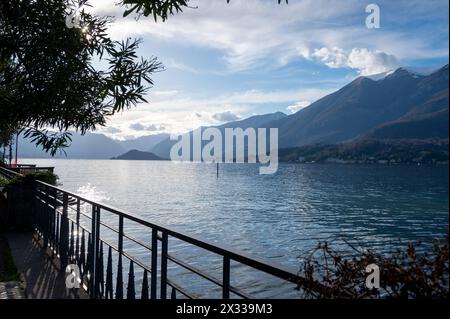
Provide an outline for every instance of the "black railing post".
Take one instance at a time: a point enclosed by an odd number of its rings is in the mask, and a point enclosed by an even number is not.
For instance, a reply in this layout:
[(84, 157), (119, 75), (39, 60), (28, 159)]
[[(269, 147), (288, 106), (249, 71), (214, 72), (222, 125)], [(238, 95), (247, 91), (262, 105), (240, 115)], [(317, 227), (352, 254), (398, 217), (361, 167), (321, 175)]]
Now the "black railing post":
[[(60, 257), (60, 226), (61, 220), (60, 215), (57, 211), (56, 206), (54, 210), (56, 218), (55, 219), (56, 227), (54, 245), (54, 255), (55, 253), (58, 258), (58, 254)], [(55, 202), (56, 204), (56, 199)]]
[(153, 228), (152, 231), (152, 244), (151, 249), (152, 247), (151, 262), (151, 299), (156, 299), (157, 297), (157, 268), (158, 246), (158, 234), (157, 229)]
[(58, 251), (58, 244), (60, 227), (59, 226), (59, 214), (57, 211), (57, 193), (58, 193), (56, 189), (51, 189), (52, 197), (52, 202), (53, 208), (51, 209), (52, 213), (52, 238), (51, 245), (52, 253), (52, 257), (57, 256), (59, 252)]
[(100, 288), (101, 282), (103, 279), (103, 273), (101, 267), (102, 266), (99, 261), (100, 255), (100, 221), (101, 217), (100, 212), (100, 207), (95, 204), (93, 208), (93, 212), (95, 215), (95, 241), (93, 241), (95, 251), (93, 255), (94, 261), (94, 270), (95, 274), (94, 281), (94, 298), (98, 298), (101, 297), (101, 293)]
[(78, 197), (76, 207), (76, 229), (77, 227), (76, 234), (75, 253), (75, 259), (74, 257), (75, 262), (79, 265), (80, 247), (80, 204), (80, 200)]
[(85, 235), (85, 231), (83, 228), (81, 234), (81, 239), (80, 252), (78, 266), (80, 267), (81, 271), (82, 278), (84, 278), (87, 273), (86, 264), (86, 254)]
[(74, 222), (72, 221), (69, 222), (70, 226), (70, 238), (69, 251), (69, 255), (68, 259), (70, 263), (73, 263), (74, 259), (75, 244), (74, 243), (75, 238), (74, 237)]
[(101, 240), (99, 243), (99, 249), (97, 267), (96, 271), (97, 273), (97, 290), (96, 294), (97, 298), (98, 298), (102, 299), (104, 295), (105, 284), (104, 277), (104, 262), (103, 247), (103, 243)]
[(112, 249), (110, 246), (108, 252), (107, 264), (107, 268), (106, 272), (107, 272), (106, 278), (105, 289), (105, 298), (108, 299), (112, 299), (114, 298), (113, 293), (113, 277), (112, 258)]
[(228, 256), (224, 256), (223, 259), (223, 299), (228, 300), (230, 296), (230, 259)]
[(167, 232), (162, 232), (162, 237), (161, 258), (161, 273), (160, 294), (161, 299), (166, 299), (167, 297), (167, 266), (168, 244), (168, 236)]
[(97, 225), (96, 221), (97, 217), (96, 209), (96, 205), (92, 205), (91, 229), (91, 235), (90, 256), (89, 260), (90, 264), (89, 271), (90, 275), (89, 279), (90, 293), (90, 297), (94, 299), (96, 296), (96, 275), (97, 247), (96, 249), (97, 240), (96, 233)]
[(32, 200), (31, 198), (32, 204), (32, 228), (37, 234), (39, 239), (40, 228), (39, 217), (40, 217), (39, 212), (38, 196), (37, 187), (38, 187), (36, 183), (34, 183), (33, 185), (32, 196)]
[(146, 300), (144, 299), (149, 299), (149, 295), (148, 278), (148, 273), (146, 269), (144, 269), (143, 278), (142, 288), (141, 293), (141, 299)]
[(61, 271), (65, 271), (66, 266), (68, 265), (69, 249), (69, 230), (68, 209), (68, 194), (64, 192), (63, 197), (63, 207), (61, 219), (61, 223), (59, 239), (60, 241), (59, 249), (61, 266)]
[(87, 282), (87, 286), (89, 295), (93, 294), (91, 293), (93, 288), (92, 279), (92, 254), (93, 250), (92, 239), (92, 234), (88, 232), (87, 241), (87, 245), (86, 264), (86, 273), (85, 271)]
[(35, 209), (34, 213), (36, 218), (35, 225), (35, 226), (37, 230), (39, 240), (42, 239), (42, 228), (43, 230), (42, 223), (42, 212), (41, 197), (39, 193), (38, 184), (35, 184), (34, 192), (35, 196)]
[(176, 292), (175, 288), (172, 287), (171, 298), (171, 300), (175, 300), (176, 298)]
[(47, 223), (46, 231), (47, 235), (45, 248), (46, 250), (48, 246), (51, 249), (53, 249), (52, 245), (54, 232), (54, 227), (53, 210), (51, 206), (52, 205), (51, 200), (50, 189), (49, 187), (45, 187), (46, 207)]
[(127, 299), (135, 299), (135, 286), (134, 269), (133, 262), (134, 261), (130, 260), (129, 273), (128, 277), (127, 292)]
[(123, 221), (123, 216), (121, 215), (120, 214), (119, 219), (118, 248), (118, 255), (119, 253), (118, 260), (117, 278), (116, 283), (116, 299), (123, 299), (123, 270), (122, 264), (123, 242), (123, 234), (124, 234), (123, 230), (124, 226)]
[(44, 225), (43, 230), (43, 234), (44, 244), (43, 242), (44, 247), (42, 248), (47, 249), (48, 245), (49, 245), (50, 229), (50, 215), (49, 210), (50, 212), (49, 201), (49, 194), (48, 187), (43, 187), (43, 193), (44, 205), (42, 213), (43, 213), (43, 223)]

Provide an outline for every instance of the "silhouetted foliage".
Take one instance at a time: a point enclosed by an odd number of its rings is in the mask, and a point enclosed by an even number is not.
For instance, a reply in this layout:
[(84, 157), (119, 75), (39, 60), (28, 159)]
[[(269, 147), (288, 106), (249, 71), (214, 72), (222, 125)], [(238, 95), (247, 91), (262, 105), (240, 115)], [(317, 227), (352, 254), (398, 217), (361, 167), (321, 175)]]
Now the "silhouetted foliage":
[[(0, 89), (0, 130), (6, 135), (9, 127), (24, 128), (26, 136), (45, 150), (55, 153), (58, 148), (65, 147), (70, 140), (70, 134), (66, 132), (70, 127), (83, 133), (105, 123), (107, 117), (145, 100), (144, 96), (153, 83), (150, 75), (161, 70), (162, 66), (154, 57), (147, 60), (137, 58), (136, 51), (139, 45), (139, 40), (114, 41), (107, 35), (107, 25), (110, 19), (106, 17), (99, 17), (87, 12), (82, 8), (77, 11), (80, 17), (81, 27), (69, 28), (66, 24), (66, 17), (73, 10), (89, 3), (85, 0), (48, 0), (42, 1), (20, 0), (5, 0), (0, 3)], [(105, 66), (101, 69), (98, 60), (103, 61)], [(55, 129), (63, 134), (55, 133)]]
[(17, 130), (17, 127), (14, 126), (9, 123), (2, 123), (0, 129), (0, 147), (7, 146), (11, 143), (11, 139), (13, 135)]
[(26, 173), (22, 175), (18, 175), (10, 180), (4, 185), (6, 191), (10, 187), (27, 185), (32, 186), (35, 181), (41, 181), (48, 184), (56, 186), (58, 182), (59, 176), (49, 171), (36, 171), (34, 172)]
[[(171, 15), (182, 12), (184, 8), (193, 8), (189, 6), (190, 0), (123, 0), (119, 3), (127, 7), (123, 15), (124, 17), (134, 12), (139, 15), (148, 16), (152, 15), (156, 22), (159, 16), (164, 22)], [(288, 0), (277, 0), (279, 4), (285, 1), (287, 5)], [(226, 0), (227, 4), (232, 0)]]
[[(430, 245), (426, 246), (421, 242), (410, 244), (404, 249), (399, 249), (393, 254), (389, 256), (378, 253), (371, 250), (361, 250), (346, 242), (348, 246), (353, 252), (353, 257), (344, 257), (327, 242), (319, 244), (315, 250), (308, 256), (304, 256), (303, 263), (300, 270), (300, 275), (306, 279), (299, 284), (298, 289), (302, 290), (307, 298), (325, 298), (329, 299), (340, 298), (352, 299), (371, 298), (424, 298), (447, 299), (449, 292), (449, 248), (448, 239), (443, 241), (436, 240)], [(367, 274), (366, 267), (371, 264), (378, 265), (380, 272), (380, 289), (368, 289), (366, 285)]]

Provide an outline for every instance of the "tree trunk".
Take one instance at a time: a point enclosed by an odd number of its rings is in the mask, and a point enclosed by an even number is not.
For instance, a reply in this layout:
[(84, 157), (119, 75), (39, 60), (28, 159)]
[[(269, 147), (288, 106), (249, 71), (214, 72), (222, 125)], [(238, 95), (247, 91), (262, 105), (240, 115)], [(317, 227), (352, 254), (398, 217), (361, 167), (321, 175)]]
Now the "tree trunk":
[(15, 154), (15, 162), (17, 168), (18, 160), (18, 143), (19, 133), (16, 133)]
[(9, 166), (11, 166), (12, 162), (12, 138), (9, 144)]

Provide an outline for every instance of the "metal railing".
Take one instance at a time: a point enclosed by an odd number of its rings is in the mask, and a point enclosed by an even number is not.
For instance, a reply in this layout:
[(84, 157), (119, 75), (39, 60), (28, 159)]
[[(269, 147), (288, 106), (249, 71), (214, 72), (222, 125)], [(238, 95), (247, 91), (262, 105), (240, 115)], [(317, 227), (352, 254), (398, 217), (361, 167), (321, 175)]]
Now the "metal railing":
[[(221, 245), (208, 242), (186, 233), (144, 220), (134, 215), (80, 196), (76, 194), (48, 184), (37, 181), (35, 190), (34, 221), (37, 232), (45, 247), (49, 247), (55, 256), (59, 257), (63, 270), (69, 264), (76, 264), (79, 268), (83, 286), (88, 292), (91, 298), (122, 299), (136, 299), (137, 287), (142, 299), (162, 299), (182, 297), (192, 299), (199, 297), (183, 285), (170, 278), (168, 270), (168, 261), (190, 274), (194, 274), (219, 288), (223, 299), (238, 298), (253, 298), (250, 294), (231, 284), (231, 262), (248, 266), (253, 270), (278, 278), (283, 282), (292, 283), (292, 289), (304, 280), (294, 271), (283, 266)], [(185, 244), (199, 248), (220, 258), (220, 277), (212, 275), (169, 253), (169, 240), (176, 240)], [(124, 239), (143, 248), (150, 261), (146, 262), (124, 249)], [(149, 243), (128, 234), (125, 230), (128, 223), (142, 226), (149, 239)], [(14, 173), (1, 167), (0, 173), (7, 177)], [(128, 269), (128, 279), (126, 283), (126, 293), (124, 292), (126, 271), (125, 265)], [(140, 278), (135, 278), (135, 267), (140, 269)], [(116, 224), (110, 223), (112, 217), (118, 218)], [(114, 236), (117, 243), (113, 244)], [(102, 235), (107, 231), (109, 235)]]

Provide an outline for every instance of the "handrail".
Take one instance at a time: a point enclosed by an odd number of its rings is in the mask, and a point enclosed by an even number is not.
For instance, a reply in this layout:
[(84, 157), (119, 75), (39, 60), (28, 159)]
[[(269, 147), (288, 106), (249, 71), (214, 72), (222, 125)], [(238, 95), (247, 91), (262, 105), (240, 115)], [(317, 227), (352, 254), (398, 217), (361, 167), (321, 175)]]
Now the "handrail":
[[(200, 270), (195, 267), (188, 264), (175, 257), (168, 254), (167, 259), (182, 267), (219, 286), (223, 286), (220, 280)], [(129, 236), (124, 232), (123, 237), (128, 239), (146, 249), (150, 251), (152, 250), (152, 247), (133, 237)], [(247, 294), (235, 287), (230, 286), (230, 291), (239, 296), (247, 299), (251, 299), (251, 296)], [(142, 265), (140, 261), (125, 253), (124, 252), (124, 256), (136, 263), (140, 265), (141, 267), (150, 271), (150, 269)], [(114, 227), (107, 224), (103, 222), (100, 222), (100, 226), (101, 225), (110, 230), (118, 234), (118, 231)], [(106, 240), (102, 239), (106, 244), (114, 250), (118, 251), (117, 247), (107, 242)], [(80, 212), (80, 216), (81, 215), (89, 219), (92, 217), (82, 212)], [(161, 236), (157, 238), (161, 241)], [(69, 218), (70, 221), (74, 221), (73, 219)], [(57, 198), (55, 201), (60, 202)]]
[(268, 261), (262, 258), (243, 252), (238, 251), (233, 248), (223, 245), (210, 243), (197, 237), (196, 235), (189, 234), (183, 231), (172, 228), (144, 220), (129, 212), (122, 211), (117, 208), (101, 203), (96, 202), (69, 191), (41, 181), (36, 181), (40, 184), (53, 189), (66, 193), (72, 197), (79, 199), (87, 203), (98, 206), (100, 209), (104, 209), (111, 213), (114, 213), (144, 226), (157, 229), (159, 231), (167, 232), (171, 236), (197, 246), (218, 254), (227, 256), (236, 261), (249, 265), (248, 263), (252, 264), (251, 266), (256, 268), (255, 264), (262, 268), (258, 270), (267, 271), (267, 272), (272, 271), (278, 274), (277, 277), (287, 280), (292, 280), (295, 284), (300, 279), (297, 272), (282, 265), (274, 262)]
[(5, 176), (3, 177), (9, 178), (9, 179), (14, 177), (20, 175), (19, 173), (9, 169), (2, 166), (0, 166), (0, 175)]
[[(180, 230), (160, 224), (144, 220), (133, 214), (105, 204), (94, 201), (62, 188), (39, 181), (36, 181), (36, 229), (46, 244), (54, 248), (59, 253), (63, 266), (71, 260), (82, 266), (84, 274), (88, 274), (91, 298), (108, 297), (112, 297), (113, 286), (112, 273), (112, 250), (118, 253), (118, 264), (116, 286), (116, 298), (122, 297), (122, 256), (130, 260), (130, 266), (127, 293), (127, 297), (131, 297), (134, 293), (134, 264), (142, 268), (144, 272), (142, 292), (142, 297), (148, 297), (147, 272), (151, 273), (151, 298), (156, 298), (157, 290), (157, 280), (160, 280), (160, 298), (166, 298), (166, 285), (172, 287), (171, 298), (175, 297), (177, 291), (187, 297), (192, 297), (185, 289), (167, 277), (167, 260), (211, 282), (223, 290), (223, 298), (228, 299), (231, 293), (242, 298), (251, 298), (251, 296), (240, 289), (230, 285), (230, 262), (234, 261), (291, 283), (298, 284), (305, 281), (296, 271), (278, 263), (249, 254), (221, 244), (212, 243)], [(168, 237), (179, 239), (185, 243), (198, 247), (222, 257), (223, 261), (223, 276), (222, 281), (173, 256), (168, 253)], [(131, 221), (151, 229), (152, 238), (151, 245), (125, 234), (123, 227), (124, 220)], [(123, 251), (123, 238), (131, 240), (151, 253), (151, 265), (147, 266), (137, 259)], [(114, 245), (100, 235), (100, 226), (105, 227), (119, 236), (118, 246)], [(102, 210), (119, 217), (119, 229), (105, 223), (101, 219)], [(109, 246), (106, 288), (103, 273), (104, 269), (103, 245)], [(80, 224), (80, 216), (88, 217), (91, 224), (90, 230)], [(92, 215), (82, 211), (80, 207), (81, 203), (92, 206)], [(18, 174), (2, 167), (0, 173), (3, 175)], [(69, 207), (77, 214), (75, 219), (68, 217)], [(76, 226), (77, 234), (82, 233), (82, 238), (78, 235), (74, 238), (74, 230)], [(88, 249), (84, 248), (87, 235)], [(76, 203), (76, 210), (69, 205)], [(161, 259), (160, 265), (158, 270), (158, 259)], [(56, 208), (62, 206), (62, 211)], [(157, 246), (161, 242), (161, 249)]]

